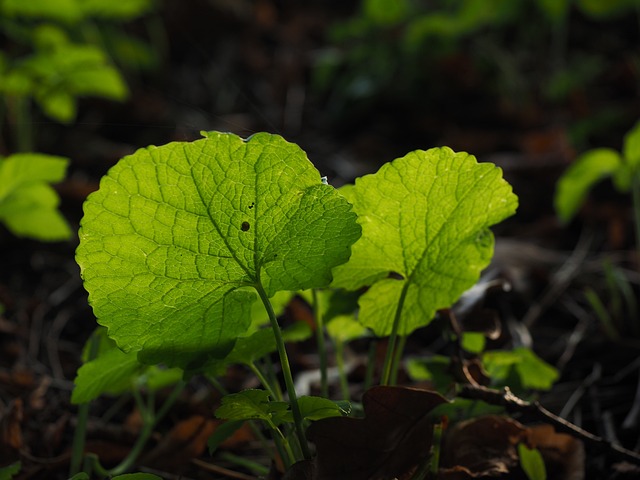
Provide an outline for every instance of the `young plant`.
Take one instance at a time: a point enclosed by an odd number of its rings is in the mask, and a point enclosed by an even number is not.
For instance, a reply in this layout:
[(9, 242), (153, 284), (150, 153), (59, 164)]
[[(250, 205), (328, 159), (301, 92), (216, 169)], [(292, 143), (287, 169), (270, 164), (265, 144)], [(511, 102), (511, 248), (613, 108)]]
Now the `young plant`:
[[(557, 214), (563, 222), (567, 223), (572, 220), (585, 200), (590, 189), (597, 183), (607, 178), (611, 178), (614, 186), (619, 192), (624, 193), (632, 192), (635, 217), (636, 233), (640, 232), (640, 121), (624, 137), (622, 153), (609, 148), (599, 148), (588, 151), (579, 156), (558, 181), (554, 202)], [(637, 239), (640, 243), (640, 234)]]
[(279, 354), (301, 449), (308, 456), (299, 407), (282, 335), (269, 298), (279, 291), (325, 287), (331, 280), (331, 268), (348, 260), (351, 246), (361, 233), (350, 205), (333, 187), (326, 185), (301, 149), (277, 136), (258, 134), (245, 141), (234, 135), (212, 132), (194, 143), (177, 143), (141, 150), (119, 162), (101, 182), (100, 188), (85, 201), (77, 258), (97, 318), (124, 352), (136, 352), (141, 363), (164, 363), (191, 371), (207, 369), (226, 357), (250, 323), (250, 308), (257, 293), (267, 311)]
[[(325, 182), (300, 148), (275, 135), (261, 133), (244, 140), (232, 134), (209, 132), (200, 141), (145, 148), (122, 160), (111, 169), (85, 203), (77, 258), (95, 315), (122, 352), (112, 350), (79, 369), (75, 401), (87, 401), (145, 365), (161, 363), (192, 373), (219, 374), (231, 363), (245, 364), (257, 375), (265, 388), (226, 395), (215, 414), (229, 421), (226, 428), (209, 444), (212, 449), (245, 420), (261, 420), (267, 425), (286, 465), (310, 456), (304, 432), (309, 422), (346, 414), (347, 407), (322, 397), (297, 397), (284, 341), (307, 335), (280, 329), (273, 303), (285, 304), (290, 294), (278, 293), (335, 286), (355, 291), (369, 287), (359, 298), (358, 326), (347, 311), (324, 301), (337, 296), (323, 291), (310, 294), (315, 312), (328, 319), (327, 330), (339, 347), (369, 329), (379, 336), (390, 336), (382, 383), (392, 383), (402, 354), (401, 341), (414, 330), (429, 323), (438, 309), (448, 307), (478, 280), (480, 270), (488, 264), (493, 250), (493, 236), (488, 227), (514, 213), (518, 200), (493, 164), (479, 164), (474, 157), (445, 147), (413, 152), (382, 167), (378, 173), (366, 176), (339, 192)], [(275, 349), (278, 353), (289, 402), (285, 401), (277, 383), (263, 374), (257, 363)], [(251, 306), (258, 294), (272, 329), (261, 329)], [(318, 344), (322, 350), (324, 331), (322, 323), (317, 324)], [(345, 305), (353, 306), (354, 294), (347, 294)], [(293, 423), (295, 438), (289, 435)], [(111, 366), (111, 356), (119, 359)]]
[(13, 154), (6, 158), (0, 158), (0, 221), (15, 235), (34, 238), (45, 241), (57, 241), (71, 238), (71, 231), (65, 219), (57, 209), (59, 198), (56, 192), (49, 184), (59, 182), (64, 178), (68, 162), (65, 158), (36, 153)]
[(32, 111), (31, 102), (35, 102), (45, 115), (64, 124), (75, 120), (79, 98), (87, 96), (94, 96), (122, 102), (128, 95), (129, 91), (121, 72), (114, 64), (142, 66), (157, 63), (155, 51), (139, 40), (122, 33), (120, 29), (109, 29), (109, 22), (129, 20), (148, 12), (153, 6), (152, 0), (139, 0), (128, 2), (61, 0), (41, 0), (25, 2), (18, 0), (7, 0), (0, 3), (3, 30), (10, 44), (5, 53), (0, 53), (0, 93), (5, 107), (1, 113), (11, 125), (17, 151), (29, 151), (34, 149), (34, 123), (31, 119)]
[(359, 299), (359, 320), (377, 335), (390, 337), (382, 379), (382, 384), (389, 384), (392, 377), (394, 358), (398, 357), (398, 337), (406, 337), (418, 328), (430, 323), (438, 309), (450, 307), (464, 292), (478, 281), (481, 270), (488, 265), (493, 254), (494, 236), (488, 228), (515, 213), (517, 199), (508, 183), (502, 179), (500, 169), (489, 163), (478, 163), (473, 156), (444, 147), (414, 152), (383, 166), (377, 173), (357, 179), (354, 186), (344, 193), (353, 204), (364, 233), (354, 246), (350, 261), (334, 270), (333, 286), (353, 290), (369, 285), (368, 290)]

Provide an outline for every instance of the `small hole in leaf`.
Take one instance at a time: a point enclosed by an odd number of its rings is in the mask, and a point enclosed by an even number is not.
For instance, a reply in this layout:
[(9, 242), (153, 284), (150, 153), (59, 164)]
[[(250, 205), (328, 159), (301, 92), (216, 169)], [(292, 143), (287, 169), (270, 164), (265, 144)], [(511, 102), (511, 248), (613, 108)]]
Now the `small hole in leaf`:
[(247, 207), (250, 209), (252, 209), (255, 205), (255, 203), (253, 202)]
[(398, 280), (404, 280), (404, 276), (397, 272), (390, 272), (388, 276), (388, 278)]
[(250, 228), (250, 224), (248, 223), (250, 222), (244, 221), (241, 226), (241, 230), (245, 232), (249, 230)]

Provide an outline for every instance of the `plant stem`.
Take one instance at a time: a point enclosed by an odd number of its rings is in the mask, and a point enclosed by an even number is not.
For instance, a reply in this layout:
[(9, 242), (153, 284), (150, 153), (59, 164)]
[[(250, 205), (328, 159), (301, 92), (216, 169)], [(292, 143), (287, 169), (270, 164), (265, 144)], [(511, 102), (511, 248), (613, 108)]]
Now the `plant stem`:
[[(84, 454), (84, 450), (86, 435), (86, 430), (90, 406), (89, 402), (78, 405), (77, 424), (72, 443), (72, 453), (70, 465), (70, 477), (80, 472), (82, 461)], [(87, 362), (96, 358), (100, 343), (98, 335), (94, 332), (91, 337), (89, 347)]]
[(268, 314), (275, 337), (277, 348), (281, 363), (285, 384), (291, 405), (292, 412), (297, 436), (305, 459), (311, 459), (311, 454), (304, 433), (301, 411), (298, 402), (288, 357), (280, 328), (275, 313), (267, 295), (262, 285), (259, 282), (255, 287), (263, 303)]
[(248, 364), (248, 365), (252, 372), (253, 372), (272, 398), (277, 401), (281, 401), (282, 399), (281, 395), (278, 395), (272, 387), (270, 383), (263, 374), (261, 370), (255, 365), (256, 364), (252, 362)]
[(376, 357), (376, 353), (378, 341), (374, 339), (370, 342), (367, 358), (367, 363), (364, 382), (363, 389), (366, 391), (372, 386), (373, 382), (373, 378), (375, 371)]
[(381, 385), (389, 385), (391, 379), (392, 367), (394, 360), (399, 328), (403, 306), (408, 289), (409, 283), (407, 280), (402, 289), (396, 310), (391, 333), (389, 339), (384, 362), (383, 372), (381, 380)]
[(171, 408), (186, 385), (186, 382), (182, 381), (178, 382), (157, 413), (154, 412), (154, 395), (151, 391), (148, 397), (146, 406), (138, 390), (134, 389), (133, 394), (143, 419), (143, 428), (134, 445), (125, 459), (118, 465), (112, 469), (108, 470), (108, 476), (115, 476), (124, 473), (131, 468), (142, 451), (157, 424)]
[(406, 343), (408, 336), (404, 335), (405, 336), (400, 336), (397, 342), (393, 360), (392, 370), (390, 382), (392, 385), (397, 383), (397, 379), (399, 367)]
[(341, 339), (336, 339), (335, 345), (336, 351), (336, 361), (338, 369), (343, 400), (350, 401), (350, 395), (348, 381), (347, 376), (345, 371), (344, 358), (344, 344)]
[(320, 306), (318, 294), (316, 289), (312, 289), (313, 305), (313, 311), (316, 324), (316, 336), (320, 363), (321, 383), (321, 395), (326, 398), (329, 396), (327, 374), (327, 354), (324, 333), (324, 324)]
[(20, 152), (27, 152), (33, 150), (33, 138), (32, 131), (35, 127), (32, 122), (31, 119), (30, 105), (29, 98), (24, 96), (16, 96), (12, 98), (14, 108), (13, 113), (15, 124), (16, 149)]

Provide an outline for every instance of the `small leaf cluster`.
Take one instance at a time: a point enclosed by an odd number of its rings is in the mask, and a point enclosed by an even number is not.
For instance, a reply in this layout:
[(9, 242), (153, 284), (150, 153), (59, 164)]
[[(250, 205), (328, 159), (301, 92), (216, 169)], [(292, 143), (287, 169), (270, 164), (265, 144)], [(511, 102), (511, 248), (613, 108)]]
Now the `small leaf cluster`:
[(15, 154), (5, 158), (0, 158), (0, 221), (15, 235), (46, 241), (56, 241), (70, 238), (72, 233), (65, 219), (58, 210), (59, 198), (57, 192), (49, 185), (60, 181), (64, 178), (68, 162), (65, 158), (36, 153)]
[[(63, 123), (70, 123), (76, 118), (78, 98), (86, 96), (93, 96), (118, 101), (126, 99), (130, 91), (115, 61), (124, 66), (153, 66), (155, 52), (139, 40), (108, 28), (108, 23), (130, 20), (149, 12), (153, 5), (152, 0), (139, 0), (124, 2), (112, 2), (101, 0), (41, 0), (25, 2), (18, 0), (7, 0), (0, 3), (0, 14), (3, 19), (3, 30), (14, 46), (0, 55), (0, 93), (9, 107), (8, 114), (14, 116), (25, 116), (29, 106), (21, 104), (32, 99), (48, 117)], [(29, 123), (26, 118), (11, 118), (14, 124)], [(20, 150), (30, 150), (32, 145), (19, 145)], [(16, 133), (16, 137), (25, 136), (25, 133)]]

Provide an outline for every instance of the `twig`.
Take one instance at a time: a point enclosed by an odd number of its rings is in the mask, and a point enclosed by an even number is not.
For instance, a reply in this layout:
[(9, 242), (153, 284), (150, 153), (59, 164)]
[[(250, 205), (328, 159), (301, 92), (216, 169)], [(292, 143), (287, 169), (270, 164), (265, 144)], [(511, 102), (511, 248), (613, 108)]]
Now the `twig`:
[(502, 390), (497, 390), (479, 386), (464, 385), (458, 397), (476, 400), (480, 400), (492, 405), (502, 406), (510, 413), (518, 413), (527, 415), (538, 421), (543, 421), (551, 424), (559, 432), (567, 433), (592, 445), (602, 451), (607, 451), (623, 459), (640, 465), (640, 454), (608, 441), (587, 431), (547, 410), (537, 402), (528, 402), (516, 396), (506, 387)]

